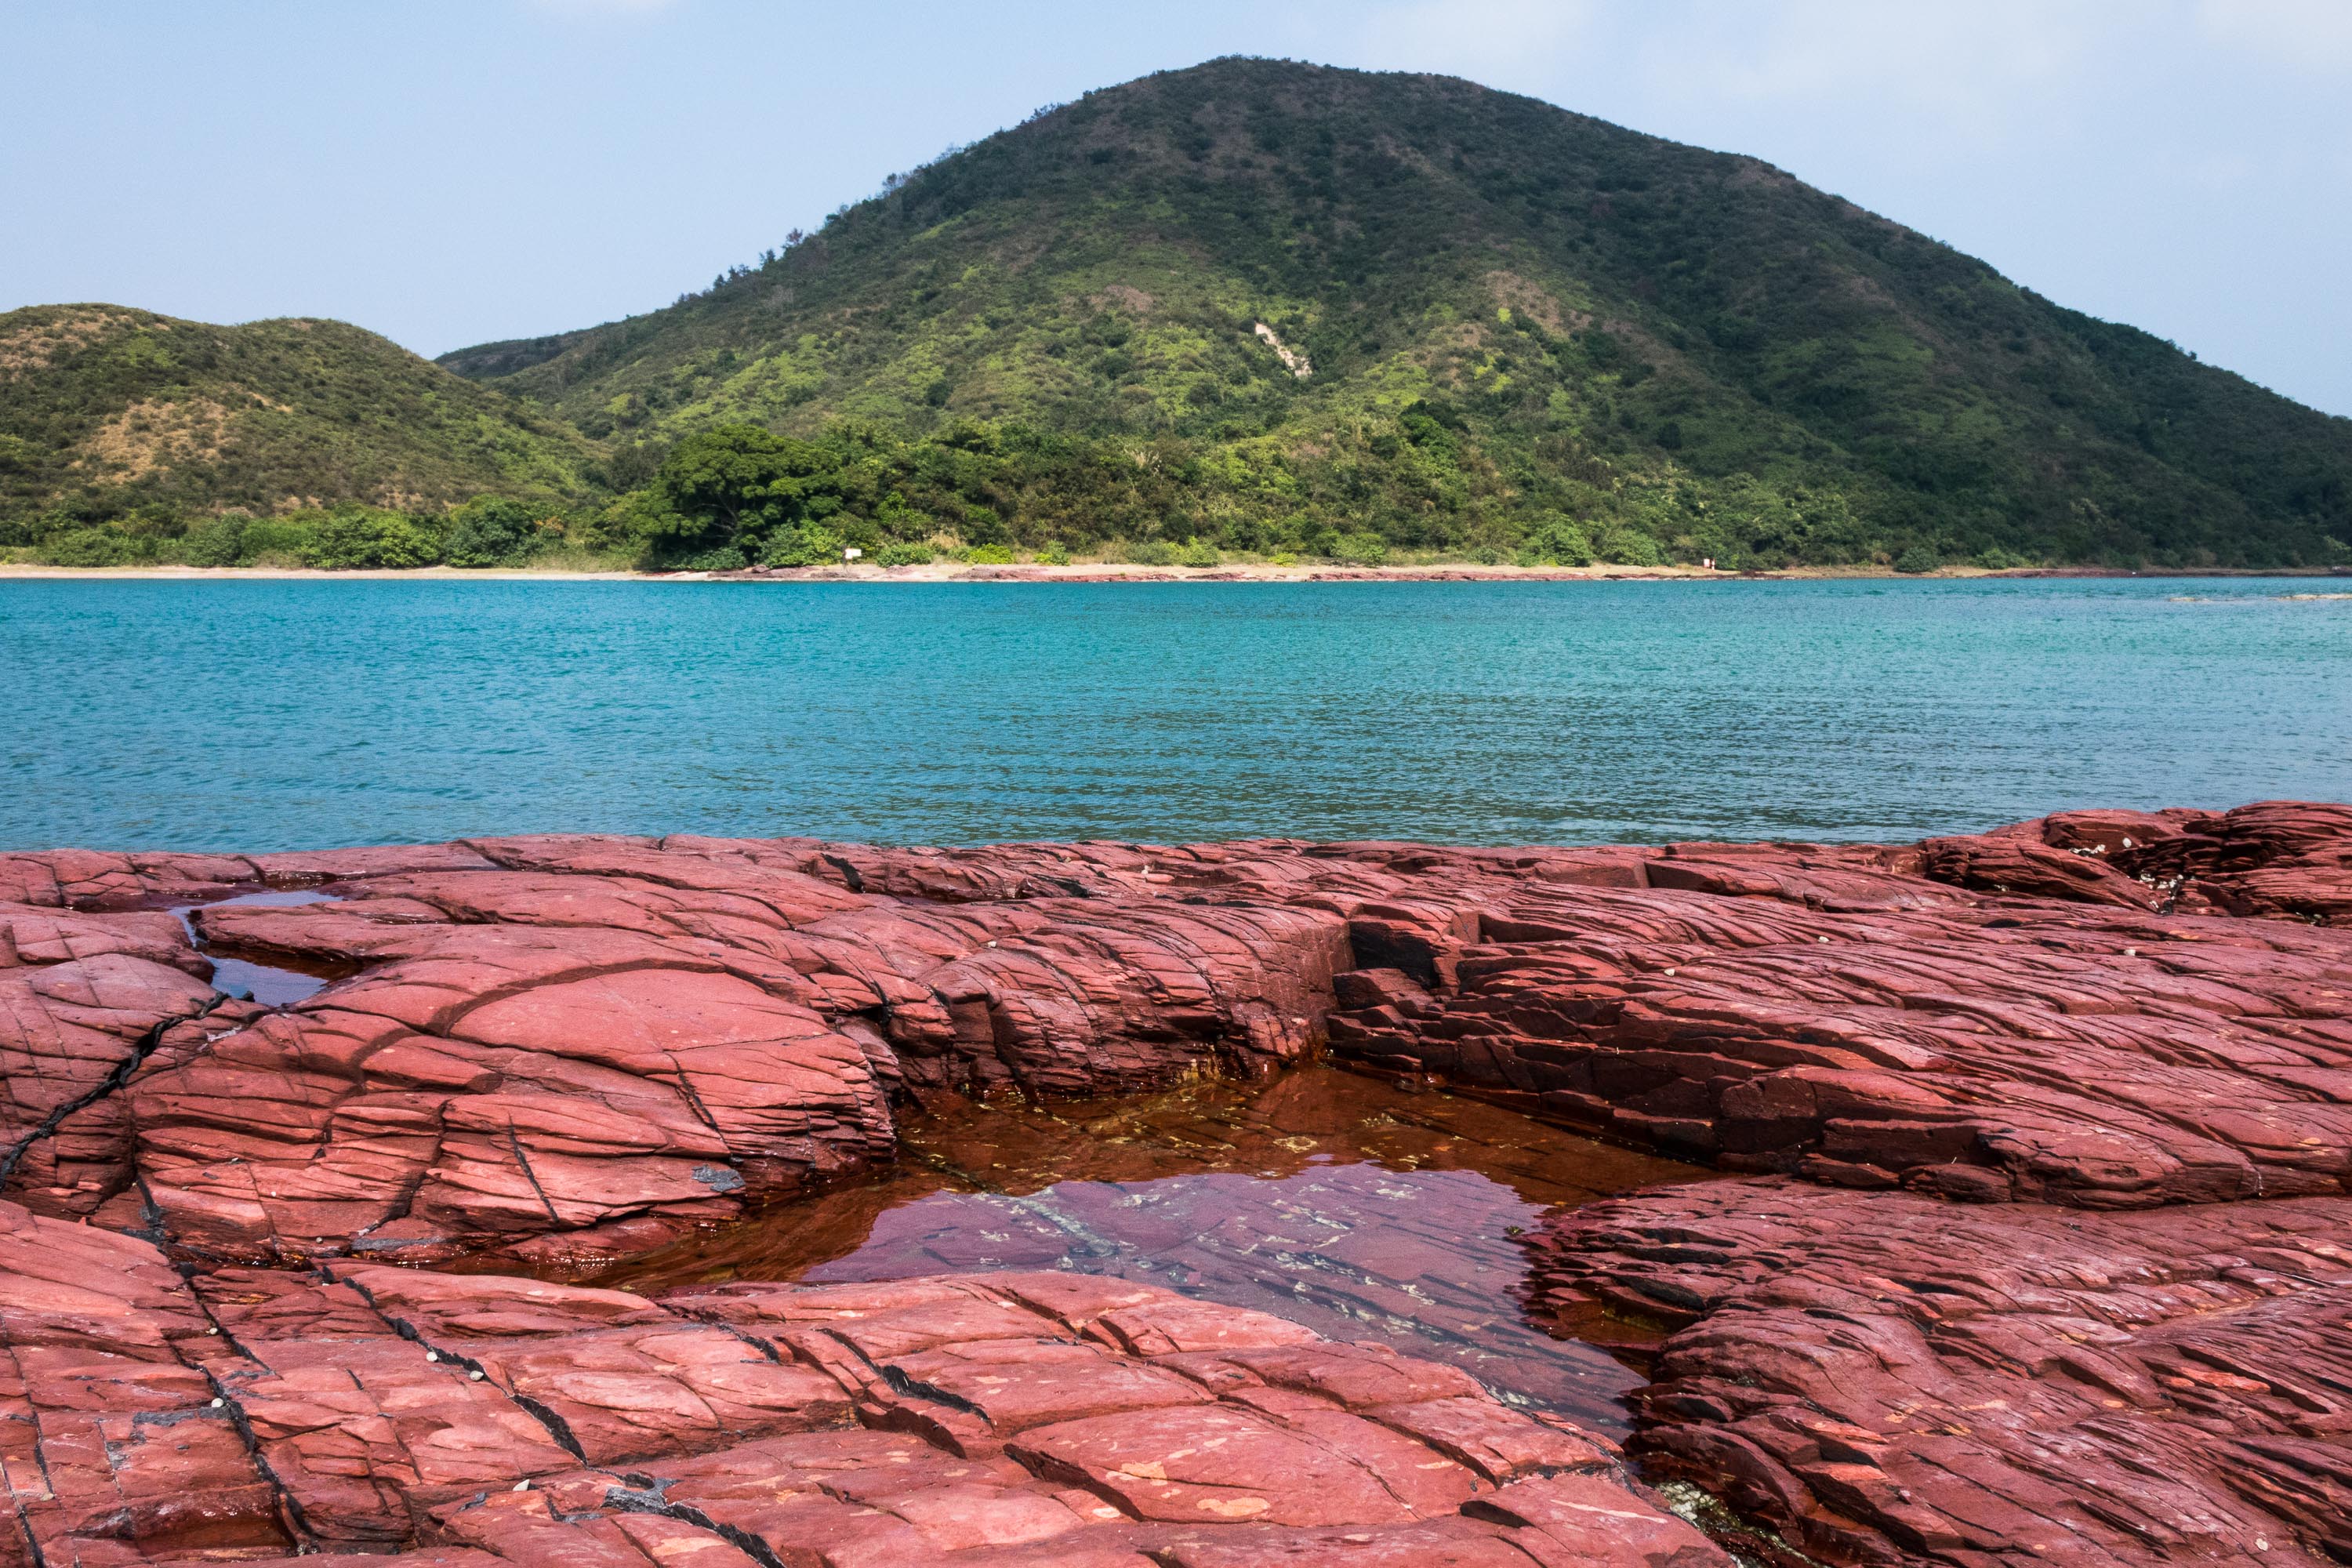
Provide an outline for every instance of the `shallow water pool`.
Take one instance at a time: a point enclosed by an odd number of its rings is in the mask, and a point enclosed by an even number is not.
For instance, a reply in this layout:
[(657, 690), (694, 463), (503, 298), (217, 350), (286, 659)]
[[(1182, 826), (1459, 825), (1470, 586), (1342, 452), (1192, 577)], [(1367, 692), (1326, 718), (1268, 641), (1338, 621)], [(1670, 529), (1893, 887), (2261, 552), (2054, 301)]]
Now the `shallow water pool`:
[(1552, 1410), (1608, 1431), (1624, 1429), (1623, 1394), (1643, 1379), (1596, 1344), (1554, 1338), (1527, 1322), (1518, 1302), (1527, 1263), (1516, 1237), (1555, 1209), (1665, 1182), (1706, 1179), (1710, 1172), (1574, 1135), (1476, 1100), (1432, 1090), (1413, 1092), (1329, 1066), (1308, 1066), (1258, 1085), (1204, 1079), (1158, 1095), (1054, 1106), (986, 1108), (958, 1100), (903, 1119), (898, 1168), (577, 1279), (645, 1291), (730, 1279), (875, 1280), (944, 1272), (1067, 1269), (1149, 1281), (1217, 1301), (1276, 1312), (1337, 1340), (1378, 1340), (1410, 1354), (1459, 1364), (1505, 1398)]

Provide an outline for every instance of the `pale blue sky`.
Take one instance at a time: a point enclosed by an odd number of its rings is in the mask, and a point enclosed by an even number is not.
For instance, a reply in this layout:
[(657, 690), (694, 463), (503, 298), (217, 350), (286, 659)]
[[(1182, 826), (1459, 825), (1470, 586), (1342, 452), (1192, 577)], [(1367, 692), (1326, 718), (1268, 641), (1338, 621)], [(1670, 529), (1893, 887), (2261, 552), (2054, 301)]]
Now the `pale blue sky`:
[(584, 325), (658, 306), (919, 161), (1091, 88), (1232, 52), (1457, 73), (1669, 138), (1750, 153), (1970, 252), (2060, 302), (2147, 328), (2294, 397), (2351, 415), (2352, 0), (1193, 0), (1181, 6), (872, 0), (819, 5), (703, 0), (477, 0), (391, 4), (0, 0), (0, 306), (103, 299), (215, 321), (301, 313), (347, 318), (424, 353)]

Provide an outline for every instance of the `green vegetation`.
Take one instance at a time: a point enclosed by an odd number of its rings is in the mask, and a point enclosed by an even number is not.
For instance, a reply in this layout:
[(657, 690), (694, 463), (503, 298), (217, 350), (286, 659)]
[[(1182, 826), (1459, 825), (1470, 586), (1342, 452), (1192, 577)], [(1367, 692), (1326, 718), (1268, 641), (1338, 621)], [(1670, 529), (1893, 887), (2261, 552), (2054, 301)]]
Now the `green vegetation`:
[[(351, 503), (254, 519), (239, 513), (189, 518), (155, 506), (100, 524), (58, 528), (42, 536), (28, 554), (43, 563), (75, 567), (156, 565), (303, 567), (331, 570), (405, 569), (442, 563), (461, 567), (519, 566), (559, 556), (561, 564), (614, 567), (628, 563), (613, 540), (509, 500), (485, 500), (450, 513), (404, 512)], [(510, 532), (500, 524), (519, 514), (521, 526)]]
[[(564, 337), (460, 352), (443, 363), (536, 399), (650, 465), (671, 441), (719, 421), (748, 421), (823, 447), (848, 477), (840, 505), (895, 538), (929, 528), (971, 542), (1093, 548), (1117, 540), (1327, 556), (1369, 535), (1394, 550), (1562, 561), (1716, 558), (1729, 566), (1917, 559), (2269, 566), (2352, 559), (2352, 424), (2294, 405), (2140, 332), (2060, 309), (1966, 257), (1748, 159), (1683, 147), (1463, 81), (1231, 58), (1094, 93), (915, 172), (805, 237), (664, 310)], [(1259, 325), (1313, 368), (1295, 375)]]
[[(222, 328), (108, 305), (41, 307), (0, 314), (0, 549), (20, 547), (63, 564), (120, 564), (178, 559), (220, 564), (264, 552), (328, 563), (417, 564), (438, 558), (444, 512), (471, 497), (496, 493), (534, 519), (596, 493), (598, 450), (567, 425), (452, 374), (380, 338), (336, 321), (288, 320)], [(240, 541), (246, 520), (292, 514), (285, 537), (248, 552)], [(421, 521), (357, 536), (354, 506), (416, 513)]]
[[(1948, 247), (1748, 159), (1683, 147), (1463, 81), (1229, 58), (1091, 94), (929, 164), (670, 308), (592, 330), (459, 352), (434, 368), (331, 322), (208, 328), (97, 306), (0, 316), (0, 542), (56, 559), (407, 556), (488, 566), (562, 551), (666, 568), (814, 564), (854, 547), (877, 563), (1100, 557), (1172, 565), (1257, 558), (1724, 564), (2297, 566), (2352, 562), (2352, 423), (2296, 405), (2141, 332), (2064, 310)], [(405, 528), (328, 524), (352, 504), (401, 511)]]

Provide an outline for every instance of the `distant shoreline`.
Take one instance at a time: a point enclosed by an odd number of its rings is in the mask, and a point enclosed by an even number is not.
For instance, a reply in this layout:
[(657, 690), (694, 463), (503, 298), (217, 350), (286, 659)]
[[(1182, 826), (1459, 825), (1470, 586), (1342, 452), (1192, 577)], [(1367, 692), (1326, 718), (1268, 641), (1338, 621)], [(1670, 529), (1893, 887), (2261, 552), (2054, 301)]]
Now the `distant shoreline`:
[(833, 583), (1079, 583), (1533, 582), (1648, 581), (1693, 582), (1860, 580), (1912, 581), (2006, 578), (2352, 578), (2344, 568), (2221, 569), (2023, 568), (1996, 571), (1958, 567), (1920, 574), (1898, 574), (1885, 568), (1823, 567), (1734, 573), (1687, 567), (1595, 566), (1538, 568), (1466, 563), (1369, 567), (1248, 564), (1199, 569), (1105, 563), (982, 565), (950, 562), (898, 567), (850, 566), (711, 573), (453, 568), (442, 566), (394, 570), (337, 570), (257, 567), (64, 567), (0, 563), (0, 581), (120, 580), (206, 582), (257, 580), (489, 582), (725, 582), (751, 584)]

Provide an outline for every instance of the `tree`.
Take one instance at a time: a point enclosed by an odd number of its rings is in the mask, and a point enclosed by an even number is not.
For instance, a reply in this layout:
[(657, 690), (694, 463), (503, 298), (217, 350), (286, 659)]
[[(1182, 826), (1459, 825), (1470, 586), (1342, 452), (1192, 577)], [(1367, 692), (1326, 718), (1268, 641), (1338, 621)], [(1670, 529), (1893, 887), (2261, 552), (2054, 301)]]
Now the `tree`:
[(1580, 567), (1592, 563), (1593, 550), (1586, 532), (1566, 515), (1556, 512), (1546, 514), (1528, 537), (1520, 557), (1522, 565), (1560, 565)]
[(242, 549), (247, 520), (234, 515), (199, 520), (190, 525), (183, 542), (183, 556), (188, 564), (202, 567), (225, 567), (237, 564)]
[(736, 548), (755, 556), (769, 535), (780, 530), (824, 521), (840, 509), (842, 486), (838, 460), (827, 447), (783, 437), (754, 425), (729, 424), (710, 427), (680, 439), (662, 466), (656, 483), (668, 508), (656, 518), (672, 520), (677, 553)]

